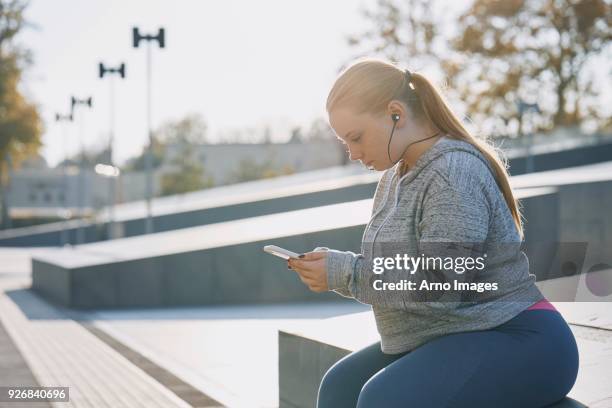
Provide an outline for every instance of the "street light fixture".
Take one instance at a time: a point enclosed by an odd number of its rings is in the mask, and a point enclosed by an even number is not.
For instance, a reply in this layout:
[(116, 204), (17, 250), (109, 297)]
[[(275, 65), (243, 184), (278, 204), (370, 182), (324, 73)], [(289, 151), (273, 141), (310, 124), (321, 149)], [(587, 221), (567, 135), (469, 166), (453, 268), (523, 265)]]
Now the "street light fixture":
[(148, 234), (154, 232), (151, 205), (153, 185), (152, 174), (152, 154), (153, 138), (151, 126), (151, 42), (157, 41), (159, 48), (165, 48), (165, 28), (160, 28), (157, 35), (149, 35), (141, 34), (137, 27), (133, 27), (132, 32), (132, 44), (134, 48), (139, 48), (140, 41), (146, 41), (147, 47), (146, 61), (147, 65), (147, 122), (148, 144), (146, 151), (145, 158), (146, 186), (146, 199), (147, 215), (145, 225), (145, 233)]
[[(113, 168), (113, 153), (115, 126), (115, 109), (114, 80), (115, 76), (119, 75), (122, 79), (125, 78), (125, 63), (121, 63), (118, 67), (114, 68), (110, 67), (105, 67), (103, 63), (99, 63), (99, 78), (103, 79), (105, 75), (110, 75), (110, 118), (109, 151), (109, 165)], [(112, 239), (116, 237), (114, 231), (114, 210), (116, 198), (116, 177), (109, 177), (109, 208), (108, 233), (108, 239)]]

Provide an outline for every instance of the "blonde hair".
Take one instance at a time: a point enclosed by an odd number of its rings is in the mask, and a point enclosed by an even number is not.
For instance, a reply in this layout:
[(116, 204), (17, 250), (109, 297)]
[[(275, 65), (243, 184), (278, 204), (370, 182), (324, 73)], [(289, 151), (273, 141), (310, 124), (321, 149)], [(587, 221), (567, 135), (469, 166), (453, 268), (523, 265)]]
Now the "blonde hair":
[(326, 106), (328, 114), (336, 107), (349, 107), (357, 114), (369, 113), (374, 115), (386, 113), (389, 102), (395, 99), (404, 102), (416, 120), (428, 121), (451, 138), (464, 141), (475, 147), (488, 161), (495, 172), (495, 178), (508, 206), (521, 239), (524, 237), (520, 209), (510, 186), (506, 163), (495, 148), (488, 141), (473, 136), (464, 126), (461, 121), (453, 112), (437, 87), (421, 74), (413, 72), (410, 81), (414, 89), (408, 84), (404, 70), (393, 64), (383, 60), (369, 58), (352, 64), (338, 76), (328, 96)]

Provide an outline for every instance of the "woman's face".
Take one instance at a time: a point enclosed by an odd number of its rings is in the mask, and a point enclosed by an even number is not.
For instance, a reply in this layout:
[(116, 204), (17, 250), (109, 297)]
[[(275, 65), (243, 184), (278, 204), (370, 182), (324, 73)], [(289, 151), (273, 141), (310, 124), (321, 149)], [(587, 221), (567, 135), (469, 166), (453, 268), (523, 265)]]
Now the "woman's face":
[(350, 160), (360, 160), (362, 164), (369, 168), (380, 171), (387, 169), (393, 164), (388, 160), (387, 150), (388, 139), (393, 123), (390, 116), (384, 115), (374, 116), (368, 113), (356, 115), (350, 109), (342, 108), (337, 108), (329, 113), (329, 121), (331, 126), (334, 130), (338, 139), (347, 147)]

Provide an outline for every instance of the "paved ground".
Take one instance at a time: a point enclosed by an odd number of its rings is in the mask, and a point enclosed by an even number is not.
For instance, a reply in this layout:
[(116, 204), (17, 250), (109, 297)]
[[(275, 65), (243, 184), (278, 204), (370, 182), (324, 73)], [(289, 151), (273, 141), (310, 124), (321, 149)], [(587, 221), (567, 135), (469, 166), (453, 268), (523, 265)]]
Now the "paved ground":
[[(52, 407), (187, 407), (192, 406), (130, 361), (60, 309), (52, 306), (28, 290), (30, 284), (28, 256), (27, 251), (13, 250), (0, 250), (0, 325), (5, 335), (0, 363), (1, 371), (12, 378), (5, 385), (70, 386), (70, 403), (51, 403)], [(31, 403), (10, 404), (3, 403), (7, 406), (36, 406)], [(216, 403), (200, 406), (220, 406)]]
[(187, 403), (134, 365), (79, 324), (27, 291), (23, 289), (24, 280), (17, 278), (1, 280), (2, 290), (0, 297), (0, 321), (39, 384), (43, 386), (70, 386), (70, 403), (53, 403), (57, 406), (92, 407), (190, 407)]
[[(0, 322), (0, 384), (3, 386), (20, 386), (31, 387), (40, 386), (23, 357), (2, 324)], [(45, 401), (31, 405), (38, 407), (50, 407), (51, 405)], [(0, 407), (9, 407), (11, 403), (0, 401)]]
[(323, 318), (366, 310), (365, 306), (346, 304), (331, 305), (327, 304), (304, 304), (209, 307), (96, 312), (90, 316), (100, 329), (143, 353), (162, 366), (167, 367), (207, 394), (231, 406), (260, 407), (278, 407), (278, 328), (317, 321)]

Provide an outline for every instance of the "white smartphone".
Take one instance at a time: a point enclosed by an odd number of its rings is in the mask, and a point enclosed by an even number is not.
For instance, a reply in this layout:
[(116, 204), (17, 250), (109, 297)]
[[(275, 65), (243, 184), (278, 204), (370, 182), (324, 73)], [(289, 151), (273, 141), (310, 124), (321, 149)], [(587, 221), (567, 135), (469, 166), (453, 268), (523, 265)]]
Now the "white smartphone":
[(273, 245), (267, 245), (262, 249), (266, 252), (271, 254), (282, 258), (287, 260), (290, 258), (298, 258), (299, 254), (280, 247)]

